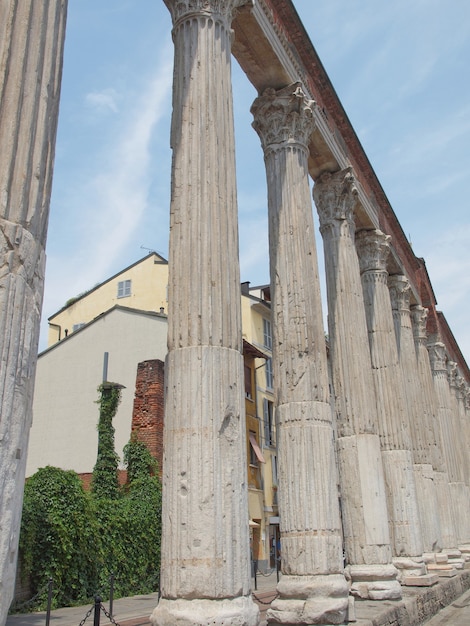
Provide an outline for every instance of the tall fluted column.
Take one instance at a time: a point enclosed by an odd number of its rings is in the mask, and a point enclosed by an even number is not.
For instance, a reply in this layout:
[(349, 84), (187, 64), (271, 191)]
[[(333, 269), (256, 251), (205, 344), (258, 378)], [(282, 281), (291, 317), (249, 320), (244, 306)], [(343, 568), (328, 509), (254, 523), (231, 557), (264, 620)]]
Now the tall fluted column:
[(436, 398), (436, 413), (442, 448), (444, 477), (448, 479), (448, 485), (441, 488), (444, 493), (448, 488), (447, 501), (447, 510), (441, 510), (441, 529), (444, 549), (456, 549), (458, 541), (456, 510), (455, 503), (455, 488), (457, 473), (451, 428), (450, 427), (452, 417), (450, 413), (450, 393), (446, 363), (446, 348), (439, 340), (428, 343), (428, 348)]
[(313, 192), (320, 219), (321, 231), (323, 237), (327, 284), (330, 354), (336, 410), (338, 439), (337, 443), (343, 528), (347, 564), (353, 580), (352, 593), (373, 599), (401, 597), (400, 585), (396, 580), (397, 570), (391, 563), (392, 554), (391, 550), (384, 478), (377, 424), (377, 417), (366, 321), (358, 259), (354, 242), (355, 229), (353, 214), (358, 199), (351, 168), (335, 173), (325, 173), (316, 181)]
[(3, 0), (0, 11), (0, 164), (0, 476), (0, 623), (4, 623), (13, 594), (28, 442), (44, 282), (46, 233), (47, 229), (58, 113), (67, 2), (63, 0), (50, 0), (46, 2), (26, 2), (22, 0)]
[(437, 448), (434, 433), (433, 415), (429, 410), (424, 400), (422, 382), (419, 375), (419, 369), (413, 333), (410, 309), (410, 301), (411, 289), (408, 279), (403, 275), (394, 275), (389, 277), (388, 281), (397, 341), (399, 360), (401, 367), (411, 435), (417, 501), (422, 535), (423, 546), (424, 552), (438, 552), (441, 548), (440, 518), (434, 479), (433, 461), (435, 457)]
[(244, 0), (166, 0), (172, 16), (175, 57), (171, 142), (173, 151), (169, 268), (169, 316), (164, 438), (161, 599), (152, 616), (153, 624), (187, 626), (215, 624), (249, 625), (258, 623), (259, 611), (251, 596), (246, 461), (243, 361), (242, 352), (237, 212), (231, 76), (231, 24), (233, 13)]
[(428, 431), (426, 435), (431, 444), (428, 450), (432, 466), (437, 502), (437, 508), (439, 512), (441, 548), (455, 548), (455, 537), (451, 512), (449, 481), (447, 470), (443, 454), (442, 440), (437, 412), (437, 398), (433, 378), (427, 344), (426, 319), (427, 321), (428, 310), (420, 305), (411, 306), (411, 320), (417, 360), (417, 371), (423, 418), (423, 422), (428, 425)]
[(308, 141), (313, 129), (313, 102), (307, 100), (298, 83), (278, 91), (268, 90), (253, 103), (254, 126), (260, 137), (264, 151), (267, 177), (269, 221), (271, 296), (273, 320), (273, 366), (275, 381), (278, 434), (279, 502), (283, 575), (278, 586), (279, 597), (268, 612), (268, 622), (296, 624), (343, 624), (348, 604), (348, 587), (343, 573), (342, 542), (338, 501), (332, 417), (329, 401), (328, 372), (312, 211), (308, 177)]
[(451, 402), (451, 428), (453, 445), (456, 461), (456, 484), (454, 488), (459, 495), (454, 496), (456, 511), (456, 527), (458, 544), (465, 544), (469, 539), (467, 531), (468, 525), (468, 504), (469, 498), (468, 487), (465, 481), (465, 461), (467, 454), (465, 443), (465, 431), (462, 427), (461, 416), (461, 410), (459, 404), (459, 377), (457, 363), (448, 360), (447, 365), (449, 386)]
[(463, 495), (464, 496), (463, 505), (465, 512), (461, 521), (461, 537), (459, 541), (459, 545), (468, 544), (470, 541), (470, 467), (469, 450), (467, 436), (468, 429), (466, 412), (465, 408), (466, 386), (465, 380), (462, 376), (458, 375), (455, 382), (455, 390), (458, 408), (458, 424), (459, 442), (461, 454), (462, 470), (461, 477), (464, 484)]
[(379, 230), (362, 230), (357, 233), (356, 239), (363, 291), (375, 394), (377, 405), (378, 429), (381, 447), (386, 487), (393, 556), (413, 558), (401, 560), (394, 557), (393, 563), (409, 575), (422, 575), (426, 571), (421, 557), (423, 551), (414, 477), (410, 425), (405, 403), (403, 379), (399, 363), (386, 266), (390, 250), (389, 237)]

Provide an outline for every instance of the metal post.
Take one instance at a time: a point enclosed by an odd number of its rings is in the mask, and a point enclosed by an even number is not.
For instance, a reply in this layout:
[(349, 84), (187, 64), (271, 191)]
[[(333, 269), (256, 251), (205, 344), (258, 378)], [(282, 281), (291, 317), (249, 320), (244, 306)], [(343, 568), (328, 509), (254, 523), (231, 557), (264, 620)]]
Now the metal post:
[(114, 585), (114, 574), (115, 573), (111, 572), (110, 577), (110, 586), (109, 607), (109, 611), (112, 616), (113, 614), (113, 605)]
[(48, 597), (47, 601), (46, 620), (46, 626), (49, 626), (50, 622), (51, 608), (52, 602), (53, 580), (52, 578), (49, 578), (48, 583)]
[(107, 382), (108, 372), (108, 366), (109, 354), (108, 352), (104, 352), (103, 365), (103, 383), (106, 382)]
[(94, 626), (100, 626), (100, 617), (101, 601), (101, 597), (97, 596), (95, 597), (94, 614)]

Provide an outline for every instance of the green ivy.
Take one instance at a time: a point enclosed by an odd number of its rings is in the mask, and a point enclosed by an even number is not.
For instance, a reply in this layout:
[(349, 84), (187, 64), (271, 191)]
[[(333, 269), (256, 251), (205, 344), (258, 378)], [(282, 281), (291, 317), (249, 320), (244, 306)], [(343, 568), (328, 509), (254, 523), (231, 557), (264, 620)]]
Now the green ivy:
[(31, 610), (45, 609), (47, 598), (47, 580), (52, 577), (54, 585), (53, 608), (90, 603), (96, 591), (106, 600), (109, 596), (109, 576), (114, 575), (114, 598), (157, 591), (159, 584), (161, 528), (161, 485), (156, 471), (157, 467), (147, 448), (133, 437), (126, 447), (125, 461), (128, 471), (129, 481), (120, 492), (120, 498), (97, 497), (84, 491), (80, 478), (73, 472), (51, 467), (40, 469), (26, 483), (20, 541), (21, 570), (24, 578), (29, 578), (32, 596), (38, 594), (38, 601)]
[(100, 406), (100, 412), (98, 424), (98, 447), (97, 460), (93, 470), (91, 489), (93, 495), (98, 499), (107, 498), (116, 500), (119, 496), (118, 468), (119, 458), (115, 451), (114, 444), (114, 435), (115, 431), (112, 421), (117, 411), (121, 398), (121, 386), (114, 383), (103, 383), (98, 389), (101, 397), (98, 402)]
[(38, 595), (36, 609), (45, 608), (48, 590), (44, 588), (49, 578), (53, 578), (54, 588), (53, 608), (70, 605), (92, 597), (98, 582), (98, 528), (89, 497), (84, 491), (81, 481), (75, 472), (49, 466), (39, 470), (26, 482), (20, 540), (21, 572), (29, 577), (31, 594)]

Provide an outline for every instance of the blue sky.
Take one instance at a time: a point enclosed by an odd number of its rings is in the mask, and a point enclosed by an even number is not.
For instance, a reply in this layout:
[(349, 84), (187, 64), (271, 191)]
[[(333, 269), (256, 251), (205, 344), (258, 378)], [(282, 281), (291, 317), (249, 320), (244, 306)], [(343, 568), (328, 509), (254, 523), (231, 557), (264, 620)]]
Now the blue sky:
[[(470, 169), (470, 84), (467, 73), (470, 60), (470, 3), (466, 0), (454, 0), (451, 11), (446, 0), (397, 0), (385, 3), (374, 0), (293, 0), (297, 10), (378, 177), (417, 255), (425, 258), (440, 310), (444, 312), (465, 357), (470, 362), (470, 325), (467, 318), (470, 305), (470, 216), (467, 185)], [(170, 14), (161, 0), (69, 0), (69, 8), (61, 102), (47, 252), (46, 284), (40, 349), (47, 345), (47, 318), (64, 304), (67, 299), (90, 288), (145, 255), (149, 248), (167, 256), (171, 151), (169, 145), (173, 51)], [(258, 137), (251, 127), (250, 107), (257, 94), (234, 60), (233, 71), (240, 236), (241, 279), (256, 284), (268, 282), (267, 208), (264, 165)], [(321, 236), (316, 234), (321, 257)]]

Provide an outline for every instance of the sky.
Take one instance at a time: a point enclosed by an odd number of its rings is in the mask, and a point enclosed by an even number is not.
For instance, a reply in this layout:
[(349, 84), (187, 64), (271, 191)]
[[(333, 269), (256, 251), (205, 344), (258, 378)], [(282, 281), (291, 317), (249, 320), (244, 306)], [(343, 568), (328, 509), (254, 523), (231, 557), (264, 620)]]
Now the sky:
[[(470, 219), (468, 185), (470, 166), (470, 3), (466, 0), (454, 0), (450, 11), (448, 0), (395, 0), (391, 3), (374, 0), (293, 0), (301, 19), (416, 255), (425, 259), (439, 307), (443, 311), (467, 362), (470, 363), (470, 253)], [(61, 308), (69, 298), (86, 291), (154, 250), (168, 258), (171, 153), (169, 145), (173, 52), (170, 15), (162, 0), (69, 0), (63, 78), (47, 248), (47, 263), (40, 350), (47, 346), (47, 318)], [(256, 285), (269, 282), (266, 185), (263, 157), (258, 136), (251, 127), (250, 107), (257, 93), (233, 59), (233, 75), (239, 216), (241, 280)], [(314, 210), (320, 269), (323, 265), (317, 216)]]

